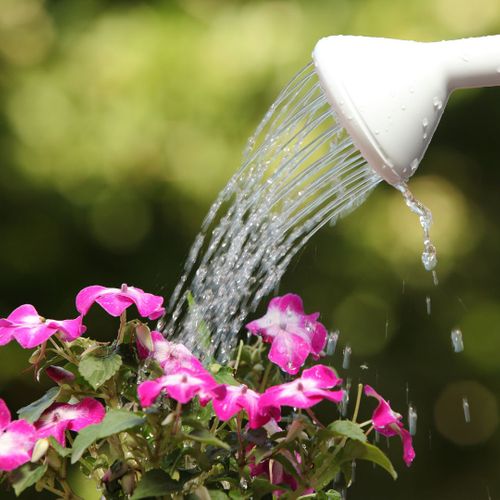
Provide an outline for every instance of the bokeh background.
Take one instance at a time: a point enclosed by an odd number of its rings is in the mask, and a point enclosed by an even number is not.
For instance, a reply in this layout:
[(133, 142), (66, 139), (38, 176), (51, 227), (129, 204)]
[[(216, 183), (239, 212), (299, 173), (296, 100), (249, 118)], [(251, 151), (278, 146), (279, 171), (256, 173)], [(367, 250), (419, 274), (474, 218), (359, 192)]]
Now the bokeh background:
[[(44, 316), (63, 319), (74, 315), (74, 296), (81, 287), (94, 283), (117, 286), (125, 282), (168, 297), (175, 285), (188, 249), (211, 202), (237, 167), (245, 141), (282, 86), (309, 58), (314, 44), (321, 36), (344, 33), (431, 40), (490, 34), (500, 31), (500, 3), (496, 0), (277, 0), (266, 1), (204, 0), (0, 0), (0, 315), (5, 316), (20, 303), (34, 303)], [(344, 377), (373, 384), (405, 415), (410, 400), (418, 409), (417, 460), (409, 471), (402, 462), (400, 444), (393, 439), (388, 450), (401, 475), (395, 483), (381, 471), (360, 463), (348, 499), (494, 500), (500, 498), (500, 436), (499, 425), (500, 377), (500, 140), (500, 88), (458, 92), (452, 98), (424, 161), (411, 183), (412, 190), (432, 209), (435, 221), (432, 232), (439, 254), (437, 288), (420, 263), (422, 237), (418, 222), (395, 190), (381, 184), (360, 209), (333, 227), (320, 232), (294, 262), (279, 290), (301, 293), (308, 311), (319, 310), (326, 326), (341, 329), (340, 345), (332, 363), (339, 367), (346, 342), (353, 347), (351, 370), (339, 370)], [(0, 349), (0, 394), (13, 409), (32, 401), (48, 386), (46, 379), (36, 385), (31, 373), (22, 373), (28, 355), (13, 344)], [(457, 326), (464, 331), (465, 352), (453, 354), (449, 332)], [(97, 310), (89, 318), (92, 329), (102, 337), (108, 325)], [(462, 397), (470, 402), (471, 423), (464, 423)], [(96, 492), (77, 479), (84, 498), (96, 498)], [(427, 315), (425, 298), (430, 296), (432, 313)]]

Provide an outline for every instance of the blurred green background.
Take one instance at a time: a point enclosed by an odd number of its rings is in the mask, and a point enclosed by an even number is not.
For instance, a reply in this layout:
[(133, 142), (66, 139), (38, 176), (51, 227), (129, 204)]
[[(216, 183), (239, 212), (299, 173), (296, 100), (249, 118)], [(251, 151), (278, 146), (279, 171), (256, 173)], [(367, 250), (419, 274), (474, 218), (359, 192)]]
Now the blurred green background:
[[(210, 204), (238, 164), (245, 141), (282, 86), (309, 58), (314, 44), (321, 36), (343, 33), (432, 40), (489, 34), (500, 31), (500, 3), (496, 0), (276, 0), (272, 1), (188, 0), (139, 1), (129, 0), (0, 0), (0, 315), (5, 316), (20, 303), (34, 303), (42, 315), (61, 320), (75, 315), (73, 296), (88, 284), (120, 285), (123, 281), (169, 297), (191, 243)], [(363, 206), (333, 228), (325, 228), (296, 259), (279, 290), (302, 294), (308, 311), (319, 310), (327, 327), (341, 329), (341, 342), (333, 364), (340, 367), (342, 346), (349, 342), (354, 352), (350, 370), (340, 374), (374, 385), (406, 416), (407, 398), (418, 408), (417, 460), (411, 469), (405, 470), (398, 441), (392, 440), (388, 451), (401, 473), (395, 484), (381, 471), (360, 463), (348, 499), (494, 500), (500, 498), (500, 439), (498, 406), (500, 394), (500, 158), (500, 89), (462, 91), (453, 96), (423, 164), (409, 186), (434, 212), (433, 236), (439, 252), (439, 286), (435, 287), (419, 261), (423, 238), (416, 217), (407, 210), (397, 191), (380, 185)], [(0, 393), (12, 409), (32, 401), (49, 383), (35, 384), (31, 373), (23, 373), (27, 356), (21, 349), (11, 344), (0, 349)], [(91, 333), (103, 337), (109, 325), (97, 309), (88, 318)], [(465, 352), (453, 354), (449, 334), (455, 326), (463, 329)], [(464, 395), (470, 402), (471, 423), (465, 424), (461, 402)], [(81, 485), (84, 498), (95, 498), (95, 490)], [(426, 313), (426, 296), (431, 297), (432, 315)]]

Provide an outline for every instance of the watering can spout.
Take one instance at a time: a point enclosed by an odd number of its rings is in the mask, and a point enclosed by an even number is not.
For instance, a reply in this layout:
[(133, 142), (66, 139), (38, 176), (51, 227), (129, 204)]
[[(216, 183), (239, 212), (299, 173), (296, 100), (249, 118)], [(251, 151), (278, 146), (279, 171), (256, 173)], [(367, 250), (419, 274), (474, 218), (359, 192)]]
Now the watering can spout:
[(458, 88), (500, 86), (500, 35), (436, 42), (423, 42), (354, 36), (333, 36), (321, 39), (314, 48), (313, 59), (322, 87), (332, 108), (371, 167), (389, 183), (395, 185), (405, 182), (416, 170), (437, 127), (451, 92)]

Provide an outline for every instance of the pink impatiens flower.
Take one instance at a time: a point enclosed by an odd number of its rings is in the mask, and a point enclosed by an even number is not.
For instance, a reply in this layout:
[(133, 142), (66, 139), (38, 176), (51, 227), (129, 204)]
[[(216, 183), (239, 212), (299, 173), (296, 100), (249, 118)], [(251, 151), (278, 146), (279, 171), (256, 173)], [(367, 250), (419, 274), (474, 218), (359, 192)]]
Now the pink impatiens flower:
[(167, 341), (159, 331), (152, 331), (151, 336), (153, 344), (153, 350), (149, 351), (138, 339), (137, 346), (138, 354), (141, 359), (151, 356), (157, 361), (166, 374), (174, 373), (180, 370), (186, 370), (193, 373), (198, 372), (205, 373), (206, 371), (202, 364), (184, 345)]
[(105, 415), (105, 410), (102, 404), (92, 398), (86, 398), (75, 404), (54, 403), (47, 409), (35, 423), (38, 438), (52, 436), (63, 446), (65, 446), (65, 430), (78, 431), (90, 425), (100, 423), (103, 419)]
[(212, 376), (207, 372), (191, 372), (187, 370), (180, 370), (175, 373), (165, 375), (154, 380), (148, 380), (140, 384), (138, 388), (138, 394), (140, 402), (143, 407), (151, 406), (160, 394), (165, 391), (168, 396), (182, 404), (189, 403), (196, 395), (200, 395), (200, 402), (205, 405), (212, 397), (211, 392), (218, 384)]
[(136, 287), (124, 285), (120, 288), (108, 288), (103, 286), (96, 285), (83, 288), (76, 297), (76, 306), (78, 311), (85, 316), (93, 303), (97, 303), (109, 314), (116, 317), (120, 316), (130, 305), (135, 304), (141, 316), (154, 320), (159, 318), (166, 312), (162, 306), (164, 299), (162, 297), (147, 293)]
[(390, 406), (389, 402), (384, 399), (370, 386), (366, 385), (364, 390), (366, 395), (377, 399), (379, 403), (372, 416), (372, 422), (375, 430), (381, 434), (388, 437), (399, 435), (402, 441), (403, 447), (403, 458), (408, 467), (410, 466), (416, 456), (413, 448), (411, 434), (403, 426), (402, 421), (402, 416), (398, 413), (394, 412)]
[(31, 453), (37, 439), (36, 430), (31, 424), (24, 420), (19, 420), (11, 422), (11, 414), (4, 401), (0, 398), (0, 470), (5, 471), (10, 471), (30, 461), (31, 459)]
[(342, 381), (336, 375), (333, 369), (323, 365), (316, 365), (308, 369), (304, 370), (300, 377), (291, 382), (268, 388), (259, 400), (262, 407), (271, 406), (287, 406), (304, 409), (312, 407), (324, 399), (327, 399), (336, 403), (340, 403), (343, 398), (344, 391), (340, 389), (335, 391), (327, 390), (339, 385)]
[(272, 299), (269, 304), (267, 313), (262, 317), (247, 324), (247, 330), (256, 335), (261, 335), (264, 341), (272, 344), (269, 354), (269, 359), (290, 374), (296, 374), (310, 353), (316, 360), (325, 346), (327, 335), (327, 329), (317, 321), (320, 313), (315, 313), (308, 315), (304, 313), (302, 298), (292, 293)]
[(42, 344), (51, 336), (57, 333), (62, 340), (71, 341), (79, 337), (85, 332), (86, 328), (82, 323), (82, 315), (74, 319), (58, 321), (44, 318), (38, 314), (34, 306), (26, 304), (17, 308), (6, 318), (0, 318), (0, 345), (4, 345), (14, 339), (24, 348), (32, 348)]
[(260, 406), (260, 394), (250, 389), (245, 385), (236, 386), (228, 385), (221, 385), (213, 390), (215, 397), (212, 401), (214, 412), (221, 421), (226, 421), (244, 409), (248, 415), (249, 427), (253, 429), (260, 428), (271, 419), (280, 420), (280, 412), (278, 408), (269, 406), (264, 408)]

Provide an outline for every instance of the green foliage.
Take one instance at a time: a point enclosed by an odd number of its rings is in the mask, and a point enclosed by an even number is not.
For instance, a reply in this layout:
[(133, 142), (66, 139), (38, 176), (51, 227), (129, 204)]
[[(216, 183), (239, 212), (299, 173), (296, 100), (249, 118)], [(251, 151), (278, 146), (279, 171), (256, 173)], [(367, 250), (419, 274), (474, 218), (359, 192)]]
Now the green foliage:
[(32, 423), (36, 421), (42, 414), (57, 398), (60, 392), (59, 387), (53, 387), (48, 390), (46, 394), (39, 399), (28, 405), (18, 410), (18, 414), (19, 418), (24, 419)]
[(100, 424), (92, 425), (87, 427), (80, 432), (75, 440), (72, 450), (71, 463), (76, 463), (80, 458), (87, 448), (97, 440), (102, 439), (138, 426), (143, 424), (146, 420), (142, 417), (138, 416), (131, 412), (123, 410), (112, 409), (108, 412), (103, 420)]
[(48, 465), (46, 464), (36, 467), (30, 464), (26, 464), (14, 472), (12, 480), (12, 485), (14, 489), (16, 496), (18, 496), (24, 491), (39, 481), (44, 475), (47, 471)]
[(95, 389), (97, 389), (114, 375), (120, 368), (122, 364), (122, 359), (117, 353), (111, 353), (111, 354), (100, 357), (92, 355), (87, 355), (80, 361), (78, 369), (80, 373), (91, 386)]
[(182, 489), (182, 485), (179, 481), (175, 481), (164, 471), (160, 469), (156, 469), (146, 472), (138, 484), (131, 499), (132, 500), (138, 500), (151, 497), (160, 497), (179, 490)]

